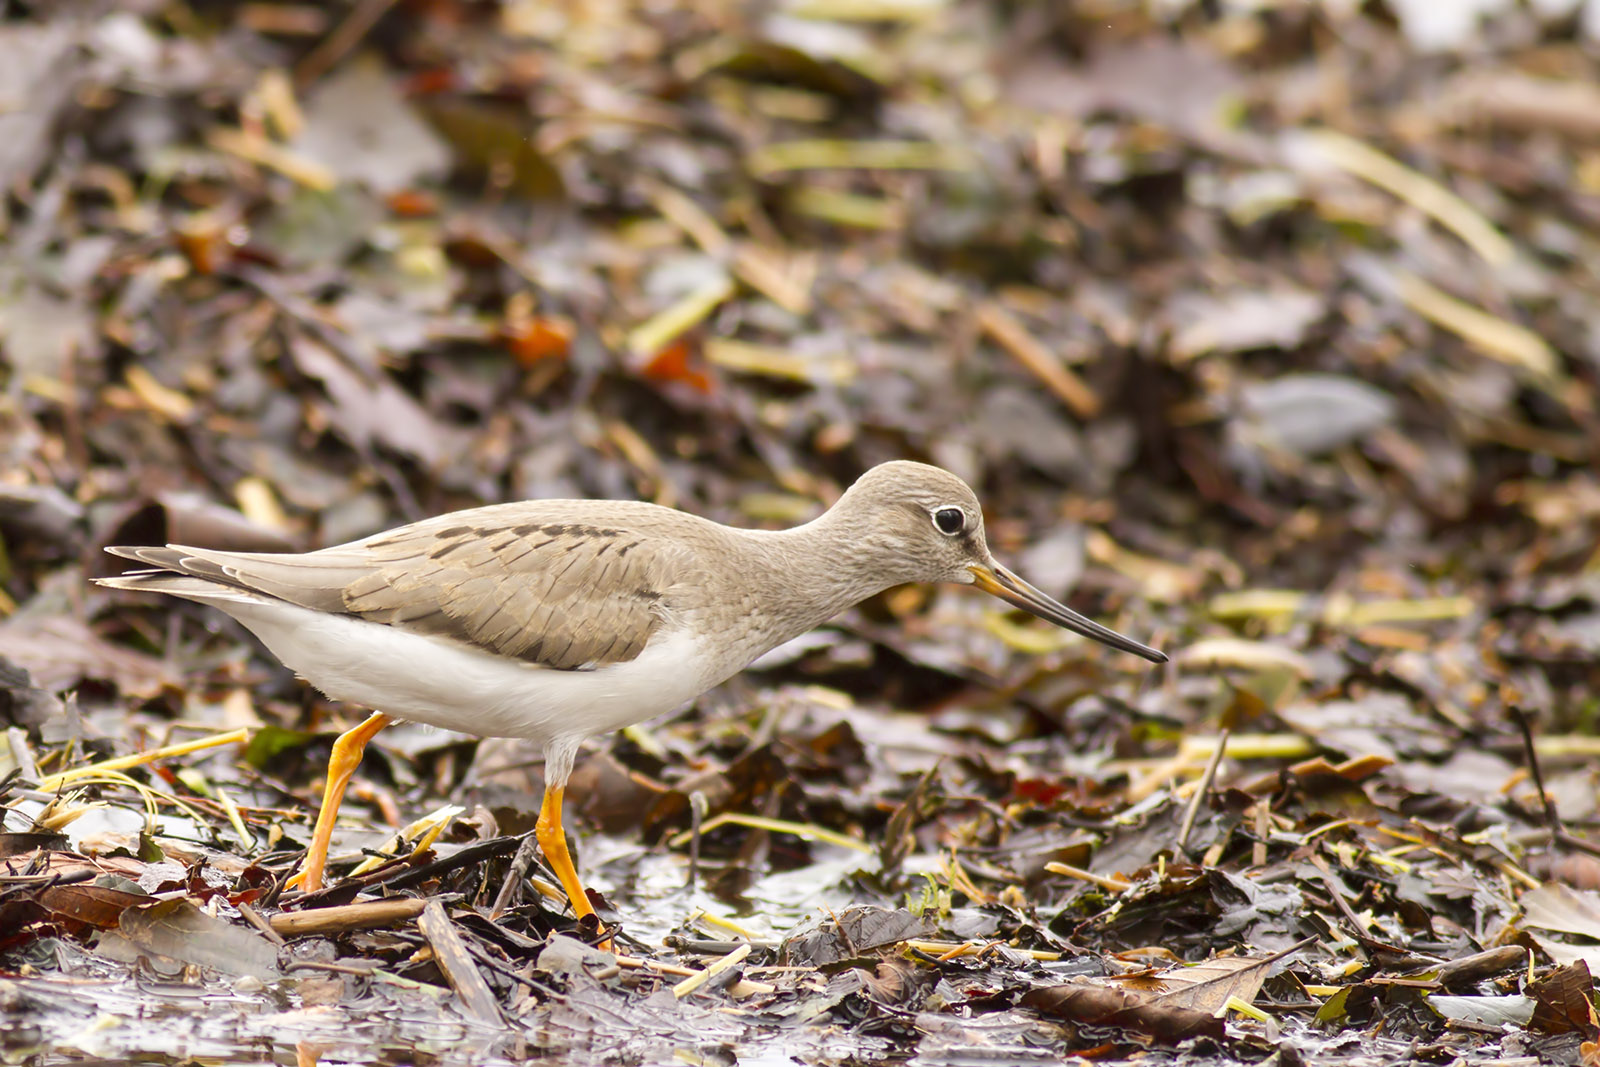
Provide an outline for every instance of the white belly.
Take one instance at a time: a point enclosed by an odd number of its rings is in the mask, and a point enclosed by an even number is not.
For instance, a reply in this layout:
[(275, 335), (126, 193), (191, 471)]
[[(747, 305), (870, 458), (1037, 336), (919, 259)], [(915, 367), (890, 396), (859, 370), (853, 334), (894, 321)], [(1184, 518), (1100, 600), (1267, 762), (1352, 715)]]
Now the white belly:
[(483, 736), (525, 738), (548, 746), (558, 741), (574, 747), (585, 738), (637, 723), (677, 708), (719, 681), (691, 633), (681, 630), (658, 633), (635, 660), (582, 671), (553, 670), (483, 652), (465, 645), (340, 615), (329, 615), (271, 599), (218, 599), (210, 601), (252, 630), (283, 663), (330, 697), (370, 707), (395, 717)]

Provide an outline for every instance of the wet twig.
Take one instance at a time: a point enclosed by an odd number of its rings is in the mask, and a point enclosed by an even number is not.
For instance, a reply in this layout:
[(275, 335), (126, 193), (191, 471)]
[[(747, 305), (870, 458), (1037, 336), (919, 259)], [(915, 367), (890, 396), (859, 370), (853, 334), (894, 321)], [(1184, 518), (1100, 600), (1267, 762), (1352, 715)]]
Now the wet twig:
[(454, 854), (384, 879), (377, 883), (389, 889), (407, 888), (429, 879), (463, 867), (467, 867), (520, 849), (522, 838), (518, 836), (504, 836), (472, 844), (464, 847)]
[(504, 1020), (497, 1000), (441, 904), (436, 899), (425, 903), (417, 923), (433, 951), (439, 966), (469, 1012), (484, 1022), (500, 1023)]
[(271, 928), (284, 938), (340, 933), (353, 930), (383, 927), (421, 915), (426, 901), (413, 898), (363, 902), (300, 912), (282, 913), (272, 916), (269, 922)]
[(1546, 823), (1554, 843), (1560, 846), (1600, 858), (1600, 845), (1576, 836), (1567, 831), (1545, 786), (1533, 734), (1531, 717), (1518, 705), (1511, 705), (1506, 708), (1511, 721), (1517, 726), (1522, 739), (1525, 757), (1530, 774), (1537, 789)]
[(1530, 717), (1519, 705), (1513, 704), (1507, 706), (1507, 714), (1518, 729), (1522, 737), (1525, 757), (1530, 774), (1536, 787), (1548, 827), (1556, 838), (1564, 837), (1565, 831), (1558, 813), (1546, 790), (1534, 742)]
[(248, 923), (270, 941), (279, 947), (284, 947), (287, 941), (271, 926), (270, 922), (248, 904), (241, 901), (235, 905), (238, 910)]
[(498, 891), (490, 912), (491, 918), (498, 918), (504, 914), (532, 864), (538, 847), (534, 832), (530, 830), (521, 836), (521, 841), (514, 856), (506, 877)]

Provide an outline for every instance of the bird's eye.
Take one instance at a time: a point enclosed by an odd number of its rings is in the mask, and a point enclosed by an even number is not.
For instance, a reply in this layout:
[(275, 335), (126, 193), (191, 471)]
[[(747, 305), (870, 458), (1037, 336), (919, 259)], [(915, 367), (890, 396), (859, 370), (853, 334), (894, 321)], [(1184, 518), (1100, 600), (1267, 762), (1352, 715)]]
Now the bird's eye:
[(934, 511), (933, 520), (936, 527), (941, 533), (952, 536), (959, 534), (964, 530), (966, 523), (966, 516), (963, 510), (957, 507), (944, 507)]

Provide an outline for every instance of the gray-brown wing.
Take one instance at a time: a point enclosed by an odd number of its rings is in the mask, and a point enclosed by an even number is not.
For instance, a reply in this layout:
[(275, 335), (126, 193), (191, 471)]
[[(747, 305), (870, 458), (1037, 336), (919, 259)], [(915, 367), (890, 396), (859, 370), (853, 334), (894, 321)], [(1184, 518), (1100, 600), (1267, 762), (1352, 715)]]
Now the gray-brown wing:
[(346, 613), (377, 622), (451, 637), (485, 649), (560, 670), (634, 659), (662, 622), (661, 600), (681, 572), (682, 547), (626, 529), (553, 521), (520, 521), (509, 515), (447, 524), (434, 520), (403, 527), (364, 541), (301, 555), (232, 553), (176, 546), (118, 552), (157, 566), (255, 590), (316, 610)]

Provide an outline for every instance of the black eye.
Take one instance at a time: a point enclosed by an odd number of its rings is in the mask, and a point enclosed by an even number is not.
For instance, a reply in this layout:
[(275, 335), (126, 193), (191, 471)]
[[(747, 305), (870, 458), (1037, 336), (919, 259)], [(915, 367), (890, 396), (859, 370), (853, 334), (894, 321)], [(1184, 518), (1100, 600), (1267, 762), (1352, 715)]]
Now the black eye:
[(963, 510), (957, 507), (943, 507), (934, 512), (933, 519), (936, 528), (942, 533), (953, 536), (962, 532), (966, 524), (966, 516)]

